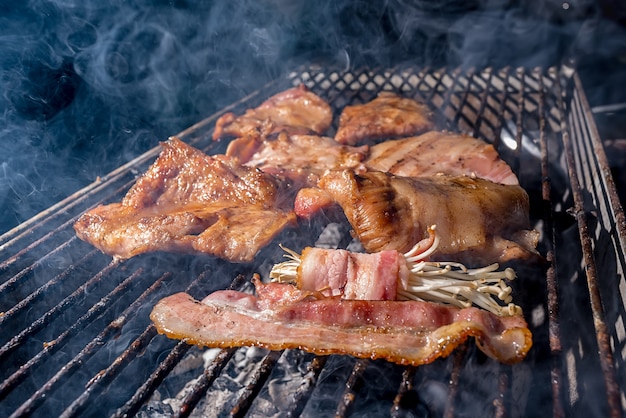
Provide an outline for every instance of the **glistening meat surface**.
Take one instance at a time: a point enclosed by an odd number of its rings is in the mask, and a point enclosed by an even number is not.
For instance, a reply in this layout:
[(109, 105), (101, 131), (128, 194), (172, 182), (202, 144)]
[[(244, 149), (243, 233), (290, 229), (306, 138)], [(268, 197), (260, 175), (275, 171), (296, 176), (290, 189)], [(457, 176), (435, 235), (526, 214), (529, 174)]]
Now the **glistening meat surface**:
[(377, 252), (387, 250), (407, 251), (416, 243), (425, 237), (425, 232), (430, 225), (436, 225), (441, 239), (435, 258), (450, 261), (460, 261), (472, 266), (508, 261), (512, 259), (538, 257), (535, 248), (538, 237), (535, 231), (530, 230), (528, 194), (519, 186), (498, 184), (478, 178), (440, 175), (430, 177), (410, 178), (379, 172), (369, 172), (358, 174), (350, 170), (328, 172), (319, 183), (320, 189), (302, 189), (296, 198), (295, 207), (297, 215), (309, 217), (315, 211), (332, 202), (339, 204), (360, 241), (368, 252)]
[(264, 138), (282, 132), (293, 134), (322, 134), (326, 132), (332, 123), (332, 111), (330, 107), (325, 101), (302, 85), (298, 87), (289, 89), (272, 96), (255, 109), (249, 109), (242, 115), (237, 116), (232, 113), (225, 114), (216, 121), (216, 126), (212, 138), (216, 140), (224, 137), (241, 137)]
[(523, 318), (519, 316), (501, 318), (476, 308), (460, 309), (426, 302), (412, 301), (378, 301), (344, 300), (336, 298), (317, 298), (288, 284), (262, 284), (256, 279), (258, 297), (240, 292), (227, 290), (214, 292), (201, 302), (184, 293), (178, 293), (158, 301), (151, 314), (151, 318), (159, 332), (171, 338), (184, 339), (192, 344), (213, 347), (259, 346), (274, 350), (297, 348), (323, 355), (332, 354), (346, 354), (362, 358), (381, 359), (404, 365), (419, 365), (429, 363), (440, 357), (445, 357), (470, 337), (475, 337), (478, 347), (489, 356), (504, 363), (515, 363), (523, 360), (532, 344), (532, 336)]
[(331, 138), (312, 135), (289, 135), (281, 133), (275, 138), (267, 138), (263, 139), (246, 137), (239, 138), (230, 142), (226, 155), (238, 158), (244, 165), (257, 168), (267, 173), (290, 179), (297, 186), (314, 186), (326, 171), (333, 170), (360, 167), (363, 160), (367, 157), (369, 149), (367, 146), (354, 147), (339, 144)]
[(346, 106), (341, 113), (339, 125), (335, 138), (336, 141), (343, 144), (354, 145), (368, 141), (374, 141), (418, 134), (433, 128), (432, 113), (428, 107), (409, 98), (405, 98), (390, 92), (381, 92), (373, 101), (360, 105)]
[(387, 172), (406, 177), (430, 176), (440, 173), (452, 175), (461, 175), (474, 176), (498, 183), (515, 185), (519, 182), (509, 165), (501, 159), (493, 146), (481, 140), (462, 134), (455, 134), (447, 132), (432, 131), (421, 135), (402, 139), (384, 141), (371, 147), (369, 155), (364, 164), (369, 170)]
[(127, 258), (149, 251), (166, 251), (199, 252), (213, 255), (235, 262), (248, 262), (284, 228), (295, 223), (295, 215), (290, 208), (292, 202), (281, 190), (282, 186), (275, 178), (252, 168), (241, 166), (237, 160), (224, 156), (209, 156), (177, 139), (173, 138), (162, 144), (163, 149), (159, 157), (131, 188), (121, 202), (99, 206), (84, 213), (73, 226), (78, 236), (106, 253), (118, 258)]

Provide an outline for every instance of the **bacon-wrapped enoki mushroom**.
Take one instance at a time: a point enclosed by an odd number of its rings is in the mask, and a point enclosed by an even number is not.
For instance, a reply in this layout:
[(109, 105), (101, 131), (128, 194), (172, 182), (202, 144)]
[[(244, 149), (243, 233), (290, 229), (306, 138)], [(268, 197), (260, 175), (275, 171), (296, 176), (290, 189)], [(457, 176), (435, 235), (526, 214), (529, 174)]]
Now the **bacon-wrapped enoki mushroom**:
[(270, 272), (270, 278), (275, 282), (292, 283), (302, 290), (318, 291), (327, 296), (340, 296), (344, 299), (377, 300), (417, 300), (444, 303), (464, 308), (474, 305), (501, 316), (521, 315), (521, 308), (512, 303), (511, 288), (506, 282), (515, 279), (516, 275), (512, 267), (500, 271), (497, 263), (478, 269), (468, 269), (462, 264), (454, 262), (436, 262), (426, 261), (436, 251), (439, 241), (435, 225), (428, 228), (429, 237), (417, 243), (411, 250), (404, 254), (394, 251), (384, 251), (376, 253), (355, 253), (338, 249), (305, 248), (301, 255), (283, 247), (287, 253), (288, 261), (275, 265)]

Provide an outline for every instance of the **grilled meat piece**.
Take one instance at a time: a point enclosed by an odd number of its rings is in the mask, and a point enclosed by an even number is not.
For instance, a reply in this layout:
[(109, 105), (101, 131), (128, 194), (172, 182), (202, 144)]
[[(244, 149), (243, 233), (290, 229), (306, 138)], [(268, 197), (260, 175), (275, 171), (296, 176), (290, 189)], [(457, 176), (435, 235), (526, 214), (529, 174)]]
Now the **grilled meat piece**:
[(324, 134), (331, 125), (333, 116), (331, 108), (325, 101), (302, 85), (279, 93), (271, 97), (256, 108), (247, 110), (243, 115), (237, 116), (232, 113), (226, 113), (217, 120), (213, 136), (214, 140), (226, 137), (241, 137), (264, 138), (282, 132), (293, 134)]
[(294, 257), (289, 261), (274, 266), (270, 273), (270, 277), (279, 282), (288, 282), (296, 285), (299, 289), (319, 292), (326, 296), (340, 296), (345, 299), (378, 300), (396, 300), (398, 295), (398, 288), (406, 287), (408, 283), (410, 272), (406, 261), (402, 254), (395, 251), (384, 251), (372, 254), (351, 252), (343, 249), (330, 249), (311, 247), (307, 247), (302, 250), (302, 254)]
[(364, 163), (369, 170), (387, 172), (406, 177), (428, 176), (440, 173), (455, 175), (470, 175), (490, 180), (497, 183), (514, 185), (519, 183), (517, 177), (507, 163), (502, 160), (493, 146), (483, 141), (464, 134), (455, 134), (447, 132), (431, 131), (418, 136), (381, 142), (371, 147), (369, 156)]
[(73, 226), (78, 236), (106, 253), (118, 258), (128, 258), (142, 253), (156, 250), (206, 253), (235, 262), (251, 262), (258, 250), (267, 244), (282, 230), (296, 221), (295, 214), (290, 210), (292, 199), (286, 196), (276, 178), (252, 168), (241, 166), (237, 160), (224, 156), (209, 156), (175, 138), (161, 144), (163, 149), (159, 157), (131, 188), (121, 202), (96, 207), (83, 214)]
[(225, 155), (239, 158), (244, 165), (257, 168), (265, 172), (289, 179), (298, 187), (315, 186), (320, 177), (328, 170), (332, 170), (359, 167), (367, 156), (369, 148), (367, 146), (353, 147), (339, 144), (331, 138), (312, 135), (289, 135), (281, 133), (275, 138), (262, 140), (258, 138), (243, 137), (231, 141)]
[(470, 337), (475, 337), (479, 348), (489, 356), (504, 363), (516, 363), (523, 359), (532, 345), (532, 336), (522, 316), (499, 317), (486, 311), (475, 308), (460, 309), (428, 302), (414, 301), (372, 301), (331, 298), (299, 290), (291, 285), (274, 283), (264, 284), (254, 279), (258, 296), (231, 290), (216, 291), (201, 302), (184, 293), (178, 293), (158, 301), (151, 314), (151, 318), (159, 332), (171, 338), (183, 339), (192, 344), (214, 347), (258, 346), (273, 350), (297, 348), (321, 355), (346, 354), (362, 358), (383, 359), (403, 365), (422, 365), (448, 355)]
[(390, 92), (382, 92), (374, 100), (362, 105), (346, 106), (341, 113), (338, 130), (335, 136), (336, 141), (343, 144), (354, 145), (371, 140), (387, 139), (418, 134), (425, 131), (432, 129), (434, 125), (431, 110), (425, 105), (419, 103), (412, 99), (402, 97)]
[(425, 237), (428, 226), (435, 225), (441, 238), (435, 259), (461, 262), (474, 266), (508, 261), (512, 259), (539, 257), (535, 250), (538, 238), (538, 232), (530, 230), (528, 194), (519, 186), (498, 184), (487, 180), (462, 176), (439, 175), (430, 177), (408, 178), (380, 172), (368, 172), (357, 174), (350, 170), (328, 172), (319, 182), (319, 189), (302, 189), (296, 198), (295, 211), (299, 216), (308, 217), (314, 215), (309, 210), (317, 210), (332, 202), (339, 204), (343, 210), (357, 237), (369, 253), (390, 250), (406, 252), (416, 243)]

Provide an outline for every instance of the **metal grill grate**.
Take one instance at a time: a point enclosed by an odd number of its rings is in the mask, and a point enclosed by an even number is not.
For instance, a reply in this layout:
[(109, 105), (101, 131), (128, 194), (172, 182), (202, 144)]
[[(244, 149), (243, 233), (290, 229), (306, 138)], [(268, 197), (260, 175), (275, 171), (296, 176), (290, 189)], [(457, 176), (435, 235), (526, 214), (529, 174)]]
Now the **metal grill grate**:
[[(246, 286), (252, 272), (263, 272), (281, 256), (271, 249), (264, 250), (254, 265), (234, 265), (206, 256), (147, 254), (117, 263), (74, 237), (72, 223), (89, 207), (118, 200), (159, 153), (158, 146), (0, 237), (0, 360), (4, 366), (0, 376), (0, 415), (5, 416), (252, 416), (481, 416), (519, 416), (554, 415), (621, 416), (626, 404), (626, 343), (625, 220), (582, 86), (573, 68), (540, 69), (509, 68), (476, 70), (403, 68), (338, 72), (325, 69), (302, 69), (265, 86), (240, 101), (179, 134), (181, 139), (209, 153), (223, 152), (225, 144), (209, 141), (214, 121), (226, 111), (242, 112), (281, 90), (302, 83), (329, 101), (337, 116), (344, 105), (367, 102), (385, 89), (429, 103), (444, 128), (466, 132), (490, 142), (514, 169), (531, 198), (531, 217), (542, 236), (540, 250), (551, 262), (546, 271), (520, 271), (516, 292), (534, 334), (534, 347), (524, 363), (508, 367), (486, 358), (469, 343), (448, 358), (420, 368), (403, 368), (381, 361), (368, 361), (339, 356), (315, 356), (295, 350), (272, 352), (256, 349), (205, 350), (159, 336), (147, 317), (156, 300), (182, 290), (197, 298), (224, 287)], [(313, 224), (279, 237), (292, 248), (313, 244), (325, 226)]]

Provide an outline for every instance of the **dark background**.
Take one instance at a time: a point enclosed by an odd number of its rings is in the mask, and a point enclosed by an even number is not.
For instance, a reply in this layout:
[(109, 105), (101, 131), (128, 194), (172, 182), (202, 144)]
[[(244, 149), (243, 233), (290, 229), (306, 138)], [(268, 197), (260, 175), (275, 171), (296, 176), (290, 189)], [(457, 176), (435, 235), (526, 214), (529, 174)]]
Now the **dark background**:
[[(603, 135), (617, 151), (624, 136), (626, 63), (625, 13), (616, 3), (585, 1), (420, 1), (388, 0), (358, 1), (336, 0), (309, 1), (263, 0), (213, 2), (122, 0), (38, 0), (0, 3), (0, 186), (1, 234), (167, 138), (300, 64), (319, 64), (345, 68), (365, 66), (389, 66), (409, 62), (419, 66), (551, 66), (573, 57), (576, 61)], [(622, 162), (620, 156), (610, 153), (617, 170)]]

